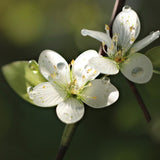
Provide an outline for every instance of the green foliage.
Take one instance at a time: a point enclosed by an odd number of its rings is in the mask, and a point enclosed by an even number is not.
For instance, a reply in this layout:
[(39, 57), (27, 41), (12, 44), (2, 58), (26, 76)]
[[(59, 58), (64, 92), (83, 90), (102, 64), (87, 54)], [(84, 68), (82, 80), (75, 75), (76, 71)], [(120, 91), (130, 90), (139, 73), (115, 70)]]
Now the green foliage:
[(21, 96), (22, 98), (31, 103), (33, 103), (31, 99), (29, 97), (27, 93), (27, 88), (31, 86), (32, 87), (33, 87), (42, 82), (44, 82), (46, 81), (40, 73), (39, 71), (38, 64), (35, 62), (37, 61), (17, 61), (12, 63), (11, 63), (4, 66), (2, 68), (3, 73), (5, 78), (9, 84), (17, 94)]
[(146, 52), (146, 56), (152, 61), (154, 73), (159, 74), (160, 74), (160, 46), (156, 46), (158, 47), (155, 47)]

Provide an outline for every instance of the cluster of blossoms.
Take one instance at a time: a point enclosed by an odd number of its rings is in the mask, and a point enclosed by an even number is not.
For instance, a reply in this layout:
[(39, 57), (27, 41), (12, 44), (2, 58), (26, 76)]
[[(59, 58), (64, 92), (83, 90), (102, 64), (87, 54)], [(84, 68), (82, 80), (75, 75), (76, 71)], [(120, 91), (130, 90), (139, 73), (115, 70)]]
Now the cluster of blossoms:
[(57, 115), (62, 122), (69, 124), (74, 123), (78, 121), (83, 117), (84, 113), (84, 106), (83, 102), (89, 106), (96, 108), (102, 108), (110, 105), (114, 103), (119, 97), (119, 93), (117, 89), (110, 82), (109, 78), (95, 79), (100, 73), (110, 75), (117, 74), (121, 70), (122, 74), (130, 80), (137, 83), (146, 83), (151, 79), (153, 71), (153, 67), (151, 61), (144, 55), (137, 52), (146, 46), (159, 37), (160, 33), (158, 32), (160, 31), (154, 32), (143, 39), (135, 43), (134, 42), (138, 36), (140, 31), (140, 22), (136, 12), (126, 5), (121, 12), (117, 16), (113, 24), (113, 36), (111, 39), (109, 31), (109, 28), (106, 24), (106, 33), (84, 29), (82, 31), (82, 35), (88, 35), (100, 41), (107, 46), (106, 57), (99, 55), (96, 51), (92, 50), (86, 51), (77, 57), (76, 61), (72, 60), (71, 64), (67, 63), (64, 58), (54, 51), (48, 50), (43, 51), (40, 55), (38, 63), (40, 72), (48, 82), (44, 82), (39, 84), (33, 88), (28, 90), (29, 97), (33, 100), (33, 103), (41, 107), (48, 107), (57, 106), (56, 111)]

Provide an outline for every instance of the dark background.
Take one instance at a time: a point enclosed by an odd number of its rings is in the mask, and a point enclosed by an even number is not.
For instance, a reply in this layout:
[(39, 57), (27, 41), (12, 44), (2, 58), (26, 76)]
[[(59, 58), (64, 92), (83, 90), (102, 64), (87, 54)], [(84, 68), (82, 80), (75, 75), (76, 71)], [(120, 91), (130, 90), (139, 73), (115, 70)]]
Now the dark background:
[[(114, 4), (114, 0), (83, 0), (79, 1), (73, 0), (25, 0), (0, 0), (0, 67), (8, 63), (19, 60), (28, 60), (33, 59), (37, 60), (41, 51), (45, 49), (51, 49), (56, 51), (62, 55), (69, 62), (85, 50), (92, 49), (98, 50), (100, 43), (92, 38), (81, 36), (80, 31), (83, 28), (104, 31), (104, 25), (109, 23), (110, 18)], [(119, 74), (111, 77), (111, 81), (120, 90), (120, 99), (113, 105), (99, 110), (86, 107), (85, 116), (81, 121), (68, 151), (64, 160), (155, 160), (160, 159), (160, 76), (155, 74), (149, 83), (141, 85), (136, 85), (144, 100), (152, 117), (152, 121), (148, 124), (145, 119), (141, 110), (123, 75)], [(32, 105), (20, 98), (9, 86), (0, 72), (0, 160), (54, 160), (59, 144), (62, 132), (63, 132), (64, 124), (60, 122), (55, 113), (55, 108), (40, 108)], [(139, 15), (141, 22), (141, 32), (138, 39), (142, 38), (151, 32), (160, 29), (160, 1), (156, 0), (149, 1), (143, 0), (128, 0), (127, 2)], [(144, 53), (149, 49), (160, 44), (160, 38), (140, 52)]]

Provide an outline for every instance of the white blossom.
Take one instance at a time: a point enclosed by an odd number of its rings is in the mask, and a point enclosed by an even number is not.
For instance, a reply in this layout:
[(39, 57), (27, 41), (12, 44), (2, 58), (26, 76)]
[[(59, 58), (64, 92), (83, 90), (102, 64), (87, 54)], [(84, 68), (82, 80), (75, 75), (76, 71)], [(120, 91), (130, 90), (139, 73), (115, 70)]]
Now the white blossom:
[(44, 50), (40, 55), (38, 63), (41, 74), (45, 77), (48, 82), (41, 83), (33, 88), (29, 87), (28, 90), (29, 97), (32, 99), (34, 104), (41, 107), (48, 107), (57, 106), (56, 111), (57, 115), (62, 122), (69, 124), (74, 123), (78, 121), (83, 117), (84, 113), (84, 106), (83, 102), (90, 106), (94, 108), (102, 108), (110, 105), (116, 101), (119, 97), (119, 93), (117, 89), (111, 84), (109, 80), (105, 79), (95, 79), (99, 74), (99, 72), (88, 65), (88, 62), (91, 58), (98, 57), (98, 53), (93, 50), (89, 50), (84, 52), (80, 55), (78, 57), (75, 61), (73, 59), (69, 65), (64, 58), (54, 51), (48, 50)]
[(109, 28), (106, 24), (106, 28), (105, 26), (106, 33), (104, 33), (96, 31), (84, 29), (81, 31), (82, 35), (87, 36), (87, 35), (92, 37), (100, 41), (107, 46), (107, 57), (103, 57), (101, 56), (92, 58), (90, 61), (90, 65), (95, 68), (100, 72), (106, 74), (117, 74), (120, 70), (125, 77), (134, 82), (139, 83), (144, 83), (148, 82), (151, 78), (153, 73), (153, 67), (151, 61), (146, 56), (142, 54), (137, 52), (148, 45), (159, 37), (160, 33), (159, 31), (153, 32), (149, 35), (143, 39), (135, 43), (134, 43), (139, 34), (140, 30), (140, 22), (137, 13), (128, 6), (124, 6), (122, 11), (118, 14), (114, 21), (112, 31), (113, 36), (112, 38), (110, 37)]

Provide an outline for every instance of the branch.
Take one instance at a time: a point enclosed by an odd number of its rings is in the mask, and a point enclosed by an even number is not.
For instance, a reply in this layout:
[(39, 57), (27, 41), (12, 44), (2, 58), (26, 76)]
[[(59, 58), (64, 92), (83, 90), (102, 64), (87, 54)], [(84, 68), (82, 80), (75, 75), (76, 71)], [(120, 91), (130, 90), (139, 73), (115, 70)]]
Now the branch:
[(145, 104), (143, 100), (136, 87), (134, 83), (133, 83), (127, 79), (126, 79), (132, 90), (132, 91), (134, 94), (137, 100), (137, 101), (139, 104), (142, 110), (147, 121), (150, 122), (151, 118), (150, 113), (149, 113)]
[(112, 35), (112, 26), (115, 18), (118, 14), (118, 13), (122, 11), (122, 9), (126, 2), (126, 0), (116, 0), (112, 14), (110, 22), (110, 32)]
[(56, 160), (63, 160), (65, 154), (70, 144), (74, 134), (79, 123), (75, 123), (73, 124), (66, 124), (65, 129), (64, 129), (60, 145), (59, 150), (57, 155)]
[[(112, 26), (115, 18), (119, 12), (121, 12), (122, 9), (126, 2), (126, 0), (116, 0), (112, 14), (110, 22), (110, 26), (109, 24), (110, 28), (110, 34), (112, 38)], [(99, 50), (99, 54), (103, 56), (107, 54), (104, 52), (103, 45), (101, 45)], [(105, 48), (107, 47), (105, 46), (104, 46)]]

